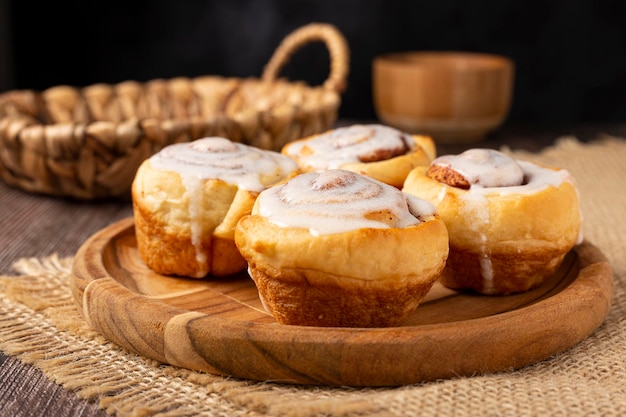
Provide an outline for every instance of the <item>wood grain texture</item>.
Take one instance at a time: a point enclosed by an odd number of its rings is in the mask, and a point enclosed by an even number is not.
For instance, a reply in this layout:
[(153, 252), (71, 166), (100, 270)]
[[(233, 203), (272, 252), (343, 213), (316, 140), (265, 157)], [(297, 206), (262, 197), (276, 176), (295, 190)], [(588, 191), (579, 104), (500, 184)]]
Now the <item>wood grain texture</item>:
[(571, 252), (558, 272), (544, 286), (523, 294), (501, 297), (495, 297), (458, 293), (436, 285), (409, 319), (401, 327), (368, 329), (354, 328), (324, 328), (280, 325), (263, 309), (253, 282), (246, 274), (225, 278), (200, 280), (161, 276), (148, 269), (140, 259), (137, 251), (132, 217), (101, 230), (85, 242), (76, 255), (73, 270), (73, 295), (89, 324), (110, 340), (130, 351), (173, 365), (241, 378), (305, 384), (367, 386), (394, 386), (438, 379), (515, 369), (540, 361), (568, 349), (587, 337), (602, 323), (609, 310), (613, 292), (613, 272), (603, 253), (586, 241)]

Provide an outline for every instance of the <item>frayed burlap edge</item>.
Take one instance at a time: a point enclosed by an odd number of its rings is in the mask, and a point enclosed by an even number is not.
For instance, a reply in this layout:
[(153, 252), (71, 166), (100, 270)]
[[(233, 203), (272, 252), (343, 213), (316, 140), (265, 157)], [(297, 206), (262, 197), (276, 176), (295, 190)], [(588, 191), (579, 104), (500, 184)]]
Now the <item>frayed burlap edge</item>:
[[(566, 167), (578, 179), (585, 218), (585, 236), (602, 250), (614, 268), (616, 282), (613, 306), (603, 325), (590, 337), (568, 351), (522, 370), (385, 389), (362, 389), (295, 386), (237, 380), (200, 373), (154, 362), (122, 350), (96, 333), (85, 324), (73, 303), (69, 289), (71, 259), (52, 256), (42, 259), (22, 259), (14, 265), (20, 276), (0, 278), (0, 350), (42, 369), (49, 378), (115, 416), (185, 416), (189, 415), (274, 416), (459, 415), (529, 416), (540, 415), (586, 416), (591, 415), (626, 416), (626, 277), (624, 204), (626, 168), (626, 142), (617, 138), (607, 137), (591, 144), (582, 144), (574, 138), (561, 138), (554, 146), (538, 154), (502, 149), (525, 159)], [(598, 177), (607, 179), (598, 184)]]
[(341, 416), (375, 412), (378, 407), (353, 394), (359, 391), (348, 388), (331, 390), (320, 387), (301, 387), (237, 380), (188, 370), (156, 362), (125, 351), (103, 338), (85, 323), (73, 301), (69, 288), (71, 258), (62, 259), (55, 255), (42, 259), (21, 259), (13, 267), (24, 276), (0, 277), (0, 349), (24, 362), (37, 366), (52, 380), (86, 400), (94, 401), (111, 415), (139, 417), (157, 415), (165, 417), (201, 415), (256, 416), (301, 416), (316, 415)]

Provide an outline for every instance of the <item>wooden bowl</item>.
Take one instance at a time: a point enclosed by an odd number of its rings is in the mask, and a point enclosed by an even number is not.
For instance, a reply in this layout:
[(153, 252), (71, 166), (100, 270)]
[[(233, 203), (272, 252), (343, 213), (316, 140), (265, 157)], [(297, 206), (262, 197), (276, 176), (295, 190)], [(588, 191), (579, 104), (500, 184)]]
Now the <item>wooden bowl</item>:
[(471, 143), (483, 139), (487, 133), (500, 126), (508, 114), (513, 95), (514, 63), (507, 57), (489, 54), (468, 52), (414, 52), (408, 51), (377, 56), (373, 62), (373, 93), (374, 105), (378, 118), (384, 123), (412, 133), (431, 135), (439, 143)]

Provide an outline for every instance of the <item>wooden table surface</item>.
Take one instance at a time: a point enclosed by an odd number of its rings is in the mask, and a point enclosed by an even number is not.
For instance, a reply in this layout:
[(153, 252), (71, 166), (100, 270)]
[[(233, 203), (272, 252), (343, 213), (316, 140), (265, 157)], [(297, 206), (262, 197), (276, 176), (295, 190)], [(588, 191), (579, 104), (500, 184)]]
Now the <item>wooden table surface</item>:
[[(61, 257), (72, 256), (83, 242), (91, 235), (109, 224), (132, 215), (132, 208), (129, 201), (112, 201), (88, 202), (31, 194), (8, 186), (0, 181), (0, 275), (14, 275), (11, 266), (15, 260), (25, 257), (43, 257), (56, 253)], [(0, 416), (22, 417), (55, 416), (59, 417), (102, 416), (108, 415), (94, 404), (87, 403), (48, 379), (41, 371), (16, 359), (0, 352)], [(552, 144), (557, 137), (574, 134), (581, 141), (588, 141), (605, 134), (626, 137), (626, 125), (591, 125), (568, 127), (506, 126), (489, 136), (485, 141), (470, 145), (438, 145), (438, 154), (457, 153), (469, 147), (488, 147), (497, 148), (504, 144), (513, 149), (522, 149), (537, 151)], [(341, 124), (353, 123), (345, 121)]]

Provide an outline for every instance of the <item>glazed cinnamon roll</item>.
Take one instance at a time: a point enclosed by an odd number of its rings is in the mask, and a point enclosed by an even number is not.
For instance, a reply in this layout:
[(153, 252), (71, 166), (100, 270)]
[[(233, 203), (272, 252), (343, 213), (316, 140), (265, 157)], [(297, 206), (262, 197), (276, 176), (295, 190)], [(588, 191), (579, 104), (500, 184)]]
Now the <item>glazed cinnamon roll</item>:
[(470, 290), (484, 294), (499, 295), (523, 292), (541, 285), (557, 270), (567, 252), (582, 240), (581, 231), (582, 216), (579, 206), (579, 197), (574, 178), (567, 170), (516, 160), (499, 151), (484, 149), (471, 149), (461, 154), (440, 156), (428, 167), (415, 168), (407, 178), (402, 191), (430, 201), (435, 205), (449, 232), (450, 252), (446, 267), (439, 280), (446, 286), (458, 290)]
[(436, 155), (436, 150), (434, 142), (430, 136), (411, 135), (390, 127), (376, 124), (364, 125), (357, 124), (351, 126), (339, 128), (288, 143), (282, 149), (282, 153), (296, 160), (303, 171), (308, 172), (318, 172), (330, 169), (343, 169), (363, 174), (400, 188), (411, 169), (420, 166), (429, 164)]
[(444, 266), (448, 251), (447, 229), (430, 203), (403, 193), (396, 188), (371, 178), (347, 170), (329, 170), (320, 173), (312, 172), (299, 175), (281, 185), (269, 188), (260, 194), (250, 215), (243, 217), (237, 225), (235, 236), (236, 244), (249, 265), (248, 270), (258, 289), (262, 302), (279, 323), (310, 326), (381, 327), (398, 325), (415, 309), (436, 280)]
[(144, 262), (153, 270), (162, 274), (200, 278), (208, 274), (220, 276), (233, 274), (246, 268), (246, 262), (239, 253), (234, 242), (234, 229), (237, 222), (243, 215), (249, 214), (254, 202), (260, 191), (299, 172), (293, 160), (277, 152), (265, 151), (218, 137), (208, 137), (191, 142), (171, 145), (166, 147), (142, 163), (137, 172), (132, 185), (132, 197), (138, 250)]

